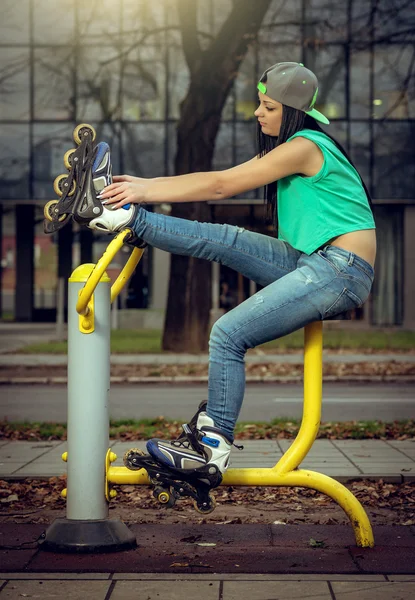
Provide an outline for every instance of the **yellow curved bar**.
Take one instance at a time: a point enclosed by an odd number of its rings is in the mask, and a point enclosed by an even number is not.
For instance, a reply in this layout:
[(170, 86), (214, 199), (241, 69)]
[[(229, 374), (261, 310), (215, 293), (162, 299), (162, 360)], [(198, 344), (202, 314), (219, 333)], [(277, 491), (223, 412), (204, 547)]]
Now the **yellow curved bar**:
[[(81, 315), (87, 315), (89, 311), (88, 304), (103, 274), (117, 253), (125, 243), (125, 238), (131, 235), (131, 229), (126, 229), (121, 232), (111, 241), (106, 250), (90, 274), (84, 286), (79, 295), (76, 307), (77, 312)], [(134, 249), (127, 263), (114, 283), (111, 289), (111, 301), (116, 298), (137, 265), (143, 253), (143, 249), (134, 248)]]
[(127, 262), (118, 276), (116, 280), (113, 284), (111, 288), (111, 303), (116, 299), (123, 288), (133, 273), (144, 252), (145, 248), (134, 248)]
[[(248, 468), (244, 469), (230, 469), (224, 474), (221, 486), (236, 486), (303, 487), (316, 490), (330, 497), (341, 506), (349, 518), (355, 534), (356, 544), (362, 547), (374, 547), (373, 531), (365, 510), (355, 496), (341, 483), (326, 475), (317, 472), (306, 470), (297, 470), (279, 475), (274, 468)], [(107, 477), (110, 484), (127, 485), (148, 485), (150, 481), (145, 470), (132, 471), (124, 467), (109, 466)]]
[(318, 434), (321, 417), (322, 393), (322, 360), (323, 338), (322, 331), (323, 323), (319, 321), (308, 324), (304, 331), (304, 395), (303, 416), (301, 426), (296, 438), (290, 447), (283, 455), (274, 468), (279, 475), (292, 471), (297, 468), (307, 454)]

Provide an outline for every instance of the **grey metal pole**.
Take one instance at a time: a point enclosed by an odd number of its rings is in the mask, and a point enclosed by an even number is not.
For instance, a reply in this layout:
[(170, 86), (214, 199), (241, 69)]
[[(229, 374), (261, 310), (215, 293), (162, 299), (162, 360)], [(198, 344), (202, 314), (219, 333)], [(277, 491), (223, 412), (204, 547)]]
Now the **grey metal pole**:
[(82, 270), (76, 269), (69, 280), (68, 304), (71, 308), (68, 312), (68, 464), (67, 519), (104, 519), (108, 517), (108, 505), (104, 494), (105, 484), (105, 458), (109, 445), (109, 418), (110, 358), (110, 279), (104, 274), (93, 293), (93, 331), (89, 333), (80, 331), (80, 323), (85, 318), (79, 316), (75, 309), (79, 294), (88, 276), (88, 265), (82, 265)]
[(88, 313), (82, 317), (76, 310), (79, 293), (86, 283), (95, 267), (94, 263), (79, 266), (73, 273), (69, 281), (68, 308), (68, 450), (67, 454), (68, 474), (67, 493), (67, 518), (55, 520), (39, 540), (40, 547), (46, 550), (62, 552), (88, 552), (125, 550), (136, 546), (135, 536), (120, 519), (108, 519), (108, 504), (105, 492), (106, 486), (106, 460), (109, 444), (110, 337), (110, 280), (105, 272), (97, 284), (88, 304)]

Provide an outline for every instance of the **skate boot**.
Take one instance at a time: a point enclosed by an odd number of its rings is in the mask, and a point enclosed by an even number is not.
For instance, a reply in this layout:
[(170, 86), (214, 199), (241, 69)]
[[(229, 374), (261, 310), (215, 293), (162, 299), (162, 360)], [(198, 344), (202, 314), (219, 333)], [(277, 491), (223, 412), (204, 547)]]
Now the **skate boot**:
[(162, 464), (182, 470), (197, 469), (212, 464), (216, 465), (220, 472), (224, 473), (228, 466), (232, 443), (223, 432), (214, 426), (214, 422), (203, 410), (197, 417), (196, 427), (191, 428), (191, 424), (183, 425), (183, 435), (173, 441), (169, 441), (158, 439), (152, 439), (147, 442), (147, 449), (150, 455)]
[(135, 207), (127, 206), (121, 210), (114, 211), (103, 206), (98, 196), (104, 187), (112, 182), (112, 171), (109, 146), (104, 142), (95, 145), (96, 132), (92, 126), (85, 124), (81, 124), (75, 128), (73, 136), (78, 148), (67, 151), (64, 157), (64, 163), (70, 173), (58, 176), (54, 182), (54, 190), (60, 196), (59, 200), (49, 201), (44, 208), (44, 233), (54, 233), (63, 227), (72, 219), (81, 224), (90, 226), (92, 220), (95, 220), (104, 215), (109, 215), (108, 219), (103, 218), (94, 229), (99, 229), (108, 233), (121, 231), (134, 221)]
[(183, 432), (175, 441), (168, 441), (154, 438), (147, 443), (148, 456), (141, 449), (130, 449), (124, 456), (124, 465), (131, 470), (145, 469), (154, 487), (153, 494), (160, 503), (168, 507), (173, 506), (179, 497), (192, 497), (195, 510), (207, 515), (215, 509), (215, 500), (209, 490), (220, 485), (222, 477), (228, 466), (232, 442), (223, 432), (214, 426), (214, 421), (205, 413), (206, 402), (203, 402), (189, 424), (183, 425)]

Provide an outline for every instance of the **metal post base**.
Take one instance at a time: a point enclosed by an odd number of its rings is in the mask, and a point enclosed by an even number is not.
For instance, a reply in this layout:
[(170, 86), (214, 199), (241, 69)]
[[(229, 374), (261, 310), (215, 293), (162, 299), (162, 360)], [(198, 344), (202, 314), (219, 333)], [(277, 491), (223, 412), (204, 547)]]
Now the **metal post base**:
[(72, 520), (63, 518), (59, 518), (54, 521), (38, 540), (40, 549), (53, 552), (74, 553), (96, 553), (113, 552), (134, 549), (137, 545), (135, 536), (123, 522), (117, 519), (93, 520), (94, 521), (80, 520)]

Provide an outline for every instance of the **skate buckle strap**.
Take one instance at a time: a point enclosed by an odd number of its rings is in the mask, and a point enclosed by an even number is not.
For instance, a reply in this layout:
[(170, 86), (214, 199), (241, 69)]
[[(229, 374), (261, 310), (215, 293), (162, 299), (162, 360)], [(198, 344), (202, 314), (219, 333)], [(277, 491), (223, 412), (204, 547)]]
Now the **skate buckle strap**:
[(183, 432), (187, 435), (191, 435), (193, 432), (189, 425), (187, 424), (183, 424), (182, 426)]
[(204, 456), (206, 455), (204, 449), (199, 442), (201, 438), (201, 432), (192, 429), (189, 424), (183, 424), (182, 427), (184, 433), (184, 437), (181, 436), (171, 443), (174, 445), (181, 446), (189, 448), (190, 447), (196, 452)]

